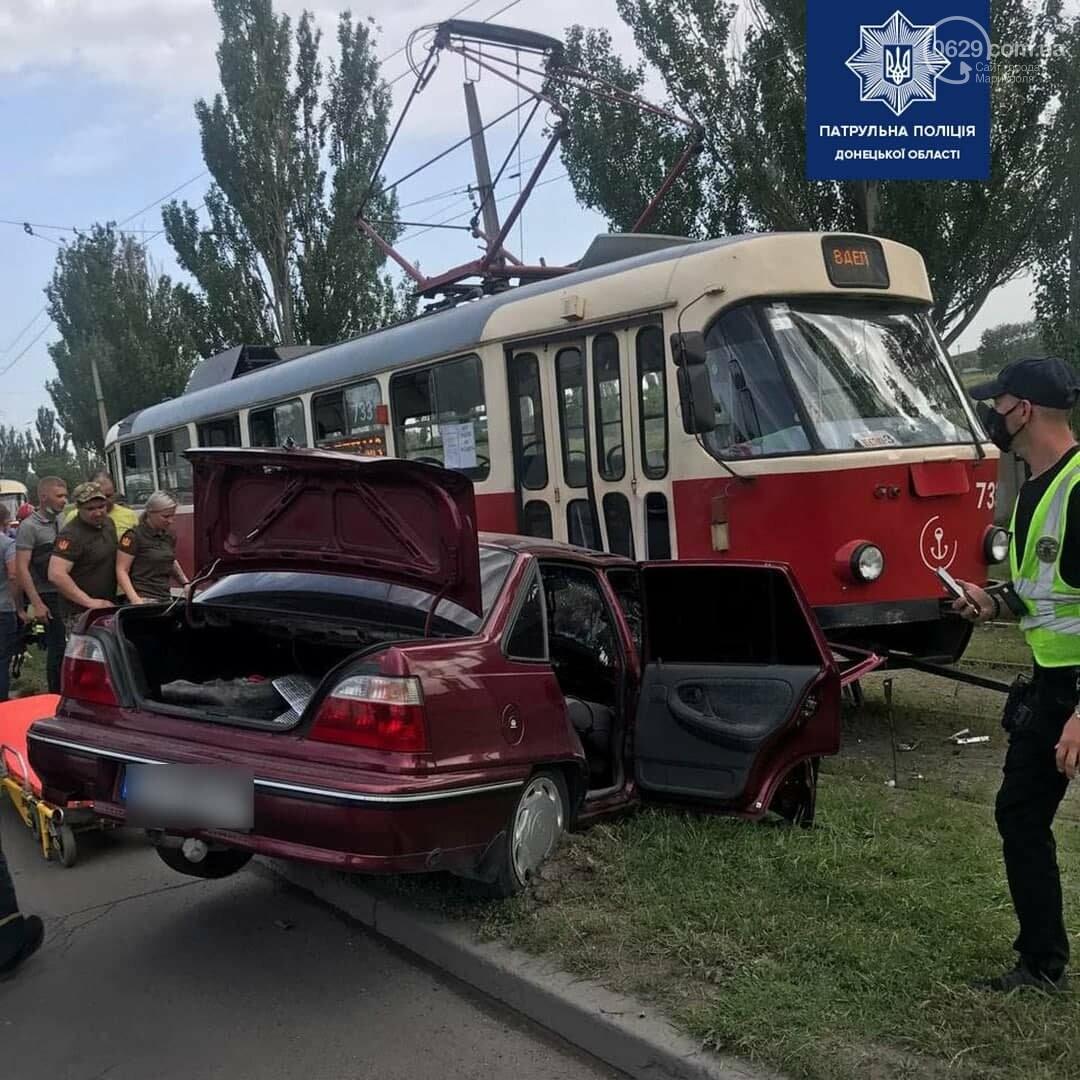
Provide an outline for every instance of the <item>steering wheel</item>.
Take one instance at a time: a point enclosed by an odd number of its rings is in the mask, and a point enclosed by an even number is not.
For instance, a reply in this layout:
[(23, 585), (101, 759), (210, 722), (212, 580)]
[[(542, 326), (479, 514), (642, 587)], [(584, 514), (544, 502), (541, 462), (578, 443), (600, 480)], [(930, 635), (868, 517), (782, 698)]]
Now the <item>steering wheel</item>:
[[(605, 471), (609, 477), (614, 477), (618, 474), (625, 472), (625, 460), (623, 443), (621, 443), (608, 450), (605, 456)], [(617, 463), (616, 461), (616, 455), (619, 455)]]

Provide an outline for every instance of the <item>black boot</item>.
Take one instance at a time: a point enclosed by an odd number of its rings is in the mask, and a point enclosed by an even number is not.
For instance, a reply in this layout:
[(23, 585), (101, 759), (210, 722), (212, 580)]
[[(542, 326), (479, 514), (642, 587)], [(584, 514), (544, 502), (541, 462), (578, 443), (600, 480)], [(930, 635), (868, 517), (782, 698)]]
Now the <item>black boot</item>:
[(1064, 971), (1056, 975), (1034, 971), (1021, 960), (1013, 969), (991, 978), (976, 980), (971, 984), (973, 988), (1001, 993), (1010, 993), (1016, 990), (1035, 990), (1051, 994), (1065, 991), (1068, 986), (1068, 977)]
[(0, 965), (0, 981), (11, 977), (26, 959), (39, 949), (44, 939), (44, 927), (41, 919), (37, 916), (32, 915), (21, 918), (22, 940), (16, 951), (7, 957)]

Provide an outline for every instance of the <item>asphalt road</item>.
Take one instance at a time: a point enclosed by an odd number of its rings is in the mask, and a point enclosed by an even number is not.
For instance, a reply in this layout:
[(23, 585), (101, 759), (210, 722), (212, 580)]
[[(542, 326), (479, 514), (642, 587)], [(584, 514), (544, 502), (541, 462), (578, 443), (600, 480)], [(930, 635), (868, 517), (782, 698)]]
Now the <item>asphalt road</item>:
[(79, 865), (68, 870), (43, 862), (30, 836), (6, 801), (0, 808), (4, 850), (13, 868), (22, 910), (40, 914), (46, 921), (46, 944), (13, 980), (0, 983), (0, 1075), (6, 1080), (293, 1080), (405, 1080), (614, 1078), (615, 1074), (393, 950), (368, 933), (262, 871), (247, 870), (221, 882), (204, 882), (174, 874), (133, 836), (81, 837)]

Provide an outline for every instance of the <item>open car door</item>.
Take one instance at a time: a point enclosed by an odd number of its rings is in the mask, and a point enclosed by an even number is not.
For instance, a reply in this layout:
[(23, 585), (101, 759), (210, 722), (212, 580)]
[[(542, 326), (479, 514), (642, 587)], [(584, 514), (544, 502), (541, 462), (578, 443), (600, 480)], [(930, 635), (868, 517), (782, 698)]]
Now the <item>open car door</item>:
[(813, 817), (818, 758), (839, 751), (841, 674), (790, 568), (777, 564), (705, 563), (685, 562), (643, 564), (640, 576), (644, 617), (643, 678), (635, 721), (634, 755), (637, 785), (642, 798), (708, 806), (756, 819), (772, 809), (806, 824)]

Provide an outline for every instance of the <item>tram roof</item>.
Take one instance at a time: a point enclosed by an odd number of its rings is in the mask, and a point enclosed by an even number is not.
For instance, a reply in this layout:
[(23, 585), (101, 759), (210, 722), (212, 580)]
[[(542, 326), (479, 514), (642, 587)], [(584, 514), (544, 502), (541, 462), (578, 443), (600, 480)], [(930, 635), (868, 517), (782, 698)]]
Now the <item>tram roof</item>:
[[(119, 422), (113, 430), (119, 439), (141, 436), (232, 413), (258, 403), (274, 403), (311, 390), (345, 383), (387, 369), (434, 357), (466, 351), (484, 339), (484, 329), (495, 312), (504, 306), (539, 295), (564, 290), (625, 271), (673, 261), (737, 243), (752, 242), (775, 234), (751, 234), (693, 242), (671, 237), (668, 245), (630, 257), (588, 265), (588, 256), (582, 261), (587, 267), (550, 279), (516, 288), (363, 335), (194, 391), (134, 413)], [(522, 327), (526, 333), (542, 328)]]

